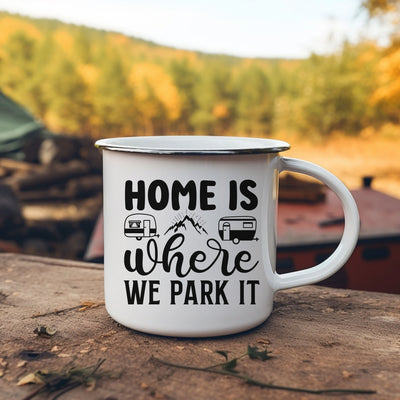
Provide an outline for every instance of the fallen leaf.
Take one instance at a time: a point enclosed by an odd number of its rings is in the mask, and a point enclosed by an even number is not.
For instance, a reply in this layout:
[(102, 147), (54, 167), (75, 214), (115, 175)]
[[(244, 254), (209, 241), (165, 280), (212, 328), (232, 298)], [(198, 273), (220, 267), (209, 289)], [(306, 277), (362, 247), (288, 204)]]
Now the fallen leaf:
[(267, 339), (259, 339), (258, 338), (257, 343), (262, 344), (271, 344), (271, 341)]
[(343, 378), (348, 379), (354, 376), (354, 373), (352, 372), (348, 372), (350, 371), (343, 370), (342, 373)]
[(106, 359), (99, 359), (96, 365), (85, 367), (77, 367), (68, 363), (65, 368), (59, 371), (52, 371), (40, 370), (29, 374), (24, 377), (17, 383), (19, 386), (32, 383), (41, 385), (25, 398), (33, 399), (39, 392), (43, 392), (49, 395), (52, 394), (53, 399), (60, 397), (68, 391), (72, 390), (82, 385), (85, 386), (88, 391), (94, 390), (96, 381), (104, 376), (112, 377), (110, 373), (98, 373), (98, 370)]
[(102, 338), (113, 336), (116, 332), (115, 330), (111, 330), (107, 332), (106, 332), (101, 335)]
[(81, 312), (88, 310), (86, 309), (95, 308), (104, 304), (105, 303), (98, 303), (91, 301), (80, 301), (81, 307), (77, 310)]
[(96, 379), (92, 378), (90, 378), (86, 381), (85, 386), (86, 384), (86, 390), (89, 391), (93, 391), (95, 389), (96, 383)]
[(17, 365), (18, 368), (22, 368), (22, 367), (26, 366), (27, 362), (28, 361), (22, 360), (24, 361), (20, 361)]
[(47, 375), (49, 371), (45, 370), (42, 370), (34, 373), (30, 373), (25, 376), (18, 381), (17, 385), (20, 386), (28, 384), (41, 384), (45, 383), (41, 376), (42, 375)]

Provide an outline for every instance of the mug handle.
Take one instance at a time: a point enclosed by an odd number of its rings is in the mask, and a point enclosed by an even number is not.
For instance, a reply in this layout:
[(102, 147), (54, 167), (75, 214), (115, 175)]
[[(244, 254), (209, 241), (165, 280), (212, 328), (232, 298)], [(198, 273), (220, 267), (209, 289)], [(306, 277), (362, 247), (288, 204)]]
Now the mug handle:
[(274, 273), (274, 291), (315, 283), (325, 279), (332, 275), (344, 265), (351, 255), (357, 243), (360, 226), (360, 219), (356, 204), (351, 194), (344, 184), (334, 175), (318, 165), (302, 160), (292, 158), (280, 157), (279, 172), (286, 171), (297, 172), (311, 176), (319, 180), (325, 184), (336, 193), (340, 200), (344, 211), (344, 218), (345, 222), (344, 231), (340, 242), (336, 249), (326, 260), (315, 266), (301, 270), (282, 274)]

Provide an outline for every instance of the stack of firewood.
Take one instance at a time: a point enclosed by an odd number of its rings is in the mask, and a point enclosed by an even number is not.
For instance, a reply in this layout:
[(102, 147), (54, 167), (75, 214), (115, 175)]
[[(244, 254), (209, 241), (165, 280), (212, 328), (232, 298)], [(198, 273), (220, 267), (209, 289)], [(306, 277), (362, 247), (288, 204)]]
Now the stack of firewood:
[(102, 194), (101, 155), (91, 139), (65, 136), (52, 136), (47, 138), (37, 138), (27, 142), (24, 151), (25, 157), (22, 161), (6, 158), (0, 158), (0, 251), (14, 251), (32, 253), (40, 255), (81, 259), (102, 204)]

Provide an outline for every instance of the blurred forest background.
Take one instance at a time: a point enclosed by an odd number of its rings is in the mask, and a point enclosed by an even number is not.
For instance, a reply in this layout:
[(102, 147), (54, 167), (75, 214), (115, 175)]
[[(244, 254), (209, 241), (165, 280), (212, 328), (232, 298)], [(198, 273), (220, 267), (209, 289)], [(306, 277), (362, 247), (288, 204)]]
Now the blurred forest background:
[(308, 59), (249, 59), (168, 48), (117, 33), (62, 23), (54, 20), (36, 19), (0, 12), (0, 88), (7, 95), (26, 108), (52, 131), (94, 138), (134, 135), (178, 134), (240, 135), (278, 138), (289, 141), (293, 146), (291, 155), (309, 159), (330, 169), (351, 186), (357, 186), (360, 175), (378, 175), (377, 186), (387, 192), (400, 196), (400, 55), (399, 2), (388, 0), (368, 0), (361, 5), (372, 18), (381, 18), (393, 26), (391, 42), (384, 49), (374, 42), (361, 40), (356, 44), (344, 43), (338, 52), (328, 55), (311, 54)]

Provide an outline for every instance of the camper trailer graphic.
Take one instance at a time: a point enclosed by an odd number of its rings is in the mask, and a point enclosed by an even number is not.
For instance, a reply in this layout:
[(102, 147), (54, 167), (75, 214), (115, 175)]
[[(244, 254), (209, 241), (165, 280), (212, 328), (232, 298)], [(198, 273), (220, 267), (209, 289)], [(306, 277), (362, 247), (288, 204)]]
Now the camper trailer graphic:
[(143, 238), (147, 238), (151, 237), (156, 236), (157, 230), (156, 221), (153, 215), (137, 213), (129, 215), (125, 220), (124, 229), (125, 236), (129, 237), (133, 237), (140, 241)]
[(218, 223), (218, 228), (219, 234), (221, 239), (225, 241), (231, 241), (237, 245), (240, 241), (246, 241), (257, 240), (255, 237), (257, 222), (255, 218), (250, 216), (227, 216), (220, 219)]

